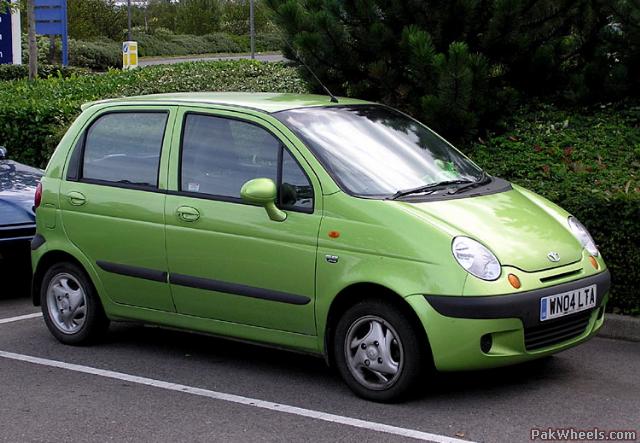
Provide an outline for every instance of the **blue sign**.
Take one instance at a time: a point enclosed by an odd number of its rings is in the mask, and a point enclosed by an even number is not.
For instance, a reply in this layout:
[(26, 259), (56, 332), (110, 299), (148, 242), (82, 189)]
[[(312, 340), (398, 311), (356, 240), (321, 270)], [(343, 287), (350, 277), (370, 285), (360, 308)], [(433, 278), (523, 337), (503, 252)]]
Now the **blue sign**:
[(36, 25), (36, 33), (44, 35), (60, 35), (62, 39), (62, 63), (64, 66), (68, 65), (68, 38), (67, 15), (67, 5), (66, 0), (34, 0), (35, 17)]
[(13, 63), (13, 52), (12, 29), (12, 23), (10, 11), (0, 13), (0, 64), (9, 64)]

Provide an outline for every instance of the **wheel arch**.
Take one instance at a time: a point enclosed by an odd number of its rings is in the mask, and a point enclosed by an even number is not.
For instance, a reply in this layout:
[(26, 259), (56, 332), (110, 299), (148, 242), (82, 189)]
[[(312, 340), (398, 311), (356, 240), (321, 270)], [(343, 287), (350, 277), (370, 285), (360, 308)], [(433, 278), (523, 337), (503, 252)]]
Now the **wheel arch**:
[(341, 315), (352, 306), (361, 301), (371, 299), (383, 299), (392, 303), (403, 311), (418, 330), (422, 332), (420, 339), (425, 346), (425, 350), (429, 352), (429, 356), (432, 357), (426, 330), (424, 328), (417, 314), (413, 308), (400, 294), (385, 286), (377, 283), (362, 282), (352, 284), (344, 288), (335, 296), (330, 305), (326, 319), (324, 334), (324, 348), (323, 353), (326, 361), (329, 366), (334, 366), (332, 351), (333, 347), (333, 337), (336, 325)]
[(92, 280), (83, 263), (71, 254), (65, 251), (59, 250), (52, 250), (46, 252), (38, 261), (37, 266), (34, 271), (33, 275), (31, 293), (32, 299), (34, 306), (40, 306), (40, 293), (42, 280), (47, 270), (56, 263), (65, 262), (70, 262), (80, 267), (87, 275), (90, 281)]

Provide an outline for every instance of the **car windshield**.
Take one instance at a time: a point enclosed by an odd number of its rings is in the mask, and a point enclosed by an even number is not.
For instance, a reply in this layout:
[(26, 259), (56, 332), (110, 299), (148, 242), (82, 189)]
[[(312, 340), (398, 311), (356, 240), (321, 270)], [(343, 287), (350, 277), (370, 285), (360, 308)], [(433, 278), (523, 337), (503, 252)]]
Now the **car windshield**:
[(397, 111), (382, 105), (356, 105), (315, 108), (302, 108), (279, 112), (275, 115), (299, 136), (316, 155), (344, 191), (356, 196), (385, 198), (420, 192), (419, 188), (447, 182), (452, 186), (463, 186), (467, 182), (480, 182), (483, 178), (483, 172), (476, 165), (432, 131), (417, 121)]

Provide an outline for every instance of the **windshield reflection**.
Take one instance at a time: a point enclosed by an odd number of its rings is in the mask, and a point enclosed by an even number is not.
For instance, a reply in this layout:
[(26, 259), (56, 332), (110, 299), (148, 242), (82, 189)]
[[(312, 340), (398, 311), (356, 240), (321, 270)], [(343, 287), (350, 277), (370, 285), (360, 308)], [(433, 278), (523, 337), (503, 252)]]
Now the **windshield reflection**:
[(357, 105), (314, 108), (303, 108), (280, 112), (275, 115), (302, 138), (325, 166), (343, 189), (355, 195), (366, 196), (390, 196), (401, 190), (452, 180), (466, 180), (475, 181), (482, 177), (482, 171), (465, 157), (430, 130), (416, 121), (392, 109), (378, 105)]

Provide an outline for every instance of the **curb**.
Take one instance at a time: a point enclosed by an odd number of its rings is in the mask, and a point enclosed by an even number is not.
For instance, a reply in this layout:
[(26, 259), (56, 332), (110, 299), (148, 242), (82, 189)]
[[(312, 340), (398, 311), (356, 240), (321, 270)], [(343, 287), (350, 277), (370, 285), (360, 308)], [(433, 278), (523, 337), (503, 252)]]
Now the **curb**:
[(624, 315), (605, 313), (605, 320), (602, 327), (598, 333), (598, 336), (608, 338), (639, 342), (640, 342), (640, 317), (633, 317)]

